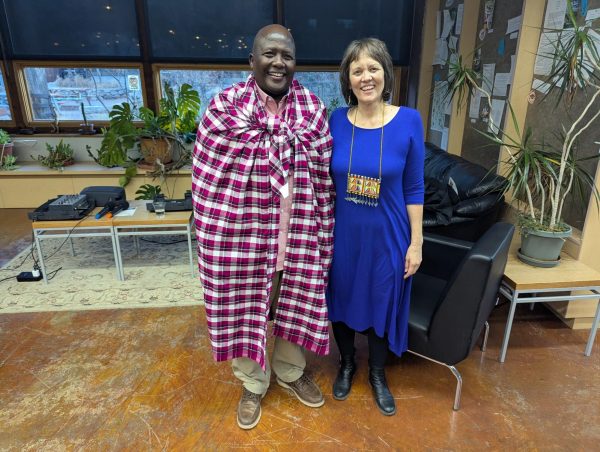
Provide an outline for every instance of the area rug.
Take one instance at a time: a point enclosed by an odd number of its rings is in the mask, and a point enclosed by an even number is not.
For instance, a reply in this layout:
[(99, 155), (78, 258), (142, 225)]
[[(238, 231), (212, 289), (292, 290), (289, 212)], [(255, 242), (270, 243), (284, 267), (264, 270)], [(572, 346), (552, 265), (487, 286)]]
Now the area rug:
[(11, 276), (23, 271), (32, 271), (34, 264), (31, 248), (25, 250), (6, 265), (0, 272), (0, 279), (11, 278), (0, 283), (0, 314), (9, 313), (130, 308), (187, 306), (203, 304), (202, 290), (197, 276), (192, 276), (190, 271), (187, 242), (179, 236), (153, 236), (139, 240), (139, 255), (134, 244), (133, 237), (122, 238), (120, 242), (125, 275), (125, 281), (118, 281), (110, 238), (73, 238), (73, 256), (69, 242), (62, 239), (46, 240), (42, 242), (47, 273), (51, 279), (47, 285), (43, 280), (36, 282), (19, 282)]

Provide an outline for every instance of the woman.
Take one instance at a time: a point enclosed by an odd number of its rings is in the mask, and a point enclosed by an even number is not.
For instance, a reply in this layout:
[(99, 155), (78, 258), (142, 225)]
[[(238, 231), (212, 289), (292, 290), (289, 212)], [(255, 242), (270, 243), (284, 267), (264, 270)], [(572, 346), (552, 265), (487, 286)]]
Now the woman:
[(378, 39), (368, 38), (352, 42), (346, 50), (340, 69), (341, 89), (350, 107), (338, 109), (331, 115), (330, 124), (333, 141), (332, 173), (336, 188), (334, 252), (328, 291), (328, 309), (340, 355), (340, 369), (333, 385), (333, 397), (341, 401), (348, 397), (356, 368), (354, 338), (356, 331), (367, 334), (369, 347), (369, 379), (377, 406), (384, 415), (393, 415), (396, 410), (394, 399), (387, 385), (384, 370), (388, 349), (399, 355), (406, 351), (411, 277), (418, 269), (422, 256), (423, 171), (424, 159), (423, 130), (419, 112), (408, 108), (388, 105), (393, 85), (393, 65), (385, 44)]

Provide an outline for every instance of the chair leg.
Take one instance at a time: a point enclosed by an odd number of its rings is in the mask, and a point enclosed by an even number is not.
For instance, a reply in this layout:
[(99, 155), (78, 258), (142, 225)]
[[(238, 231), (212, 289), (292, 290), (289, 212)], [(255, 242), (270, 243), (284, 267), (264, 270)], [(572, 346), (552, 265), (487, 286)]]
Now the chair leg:
[(452, 372), (456, 379), (457, 383), (453, 408), (454, 411), (458, 411), (460, 409), (460, 405), (462, 390), (462, 377), (460, 373), (456, 368), (456, 367), (433, 359), (415, 352), (411, 350), (407, 350), (408, 352), (432, 362), (446, 367)]
[(486, 321), (484, 325), (484, 335), (483, 340), (481, 346), (481, 351), (484, 352), (486, 351), (489, 332), (490, 327), (488, 321)]

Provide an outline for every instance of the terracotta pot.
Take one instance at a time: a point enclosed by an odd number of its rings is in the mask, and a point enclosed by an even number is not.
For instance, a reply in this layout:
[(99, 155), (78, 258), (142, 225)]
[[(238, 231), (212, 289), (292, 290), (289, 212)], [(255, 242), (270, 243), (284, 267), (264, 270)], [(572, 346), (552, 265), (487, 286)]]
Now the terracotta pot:
[[(13, 155), (14, 144), (12, 142), (0, 145), (0, 156), (2, 156), (2, 161), (4, 157), (5, 156)], [(2, 163), (1, 161), (0, 164)]]
[(172, 162), (172, 149), (171, 142), (165, 138), (149, 139), (151, 138), (142, 138), (140, 144), (141, 152), (144, 158), (144, 164), (155, 166), (157, 158), (164, 164)]

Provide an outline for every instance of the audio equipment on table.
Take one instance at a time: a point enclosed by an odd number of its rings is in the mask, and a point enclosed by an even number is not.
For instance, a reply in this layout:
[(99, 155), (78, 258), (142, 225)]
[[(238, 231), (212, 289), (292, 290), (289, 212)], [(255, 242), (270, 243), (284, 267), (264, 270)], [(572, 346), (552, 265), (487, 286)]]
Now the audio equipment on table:
[[(190, 190), (185, 192), (184, 199), (177, 199), (169, 200), (165, 199), (164, 195), (162, 194), (157, 195), (154, 199), (154, 201), (163, 200), (165, 201), (165, 211), (193, 211), (192, 202), (192, 195)], [(146, 203), (146, 209), (151, 212), (154, 212), (154, 208), (152, 202), (148, 202), (150, 203)]]
[(95, 216), (96, 219), (100, 219), (106, 215), (107, 219), (108, 219), (114, 216), (119, 212), (128, 208), (129, 208), (129, 202), (122, 200), (120, 201), (109, 201)]
[(33, 221), (60, 220), (78, 220), (86, 216), (89, 212), (95, 208), (95, 202), (84, 194), (77, 194), (73, 195), (62, 195), (57, 198), (50, 199), (39, 207), (34, 211), (28, 213), (28, 217)]

